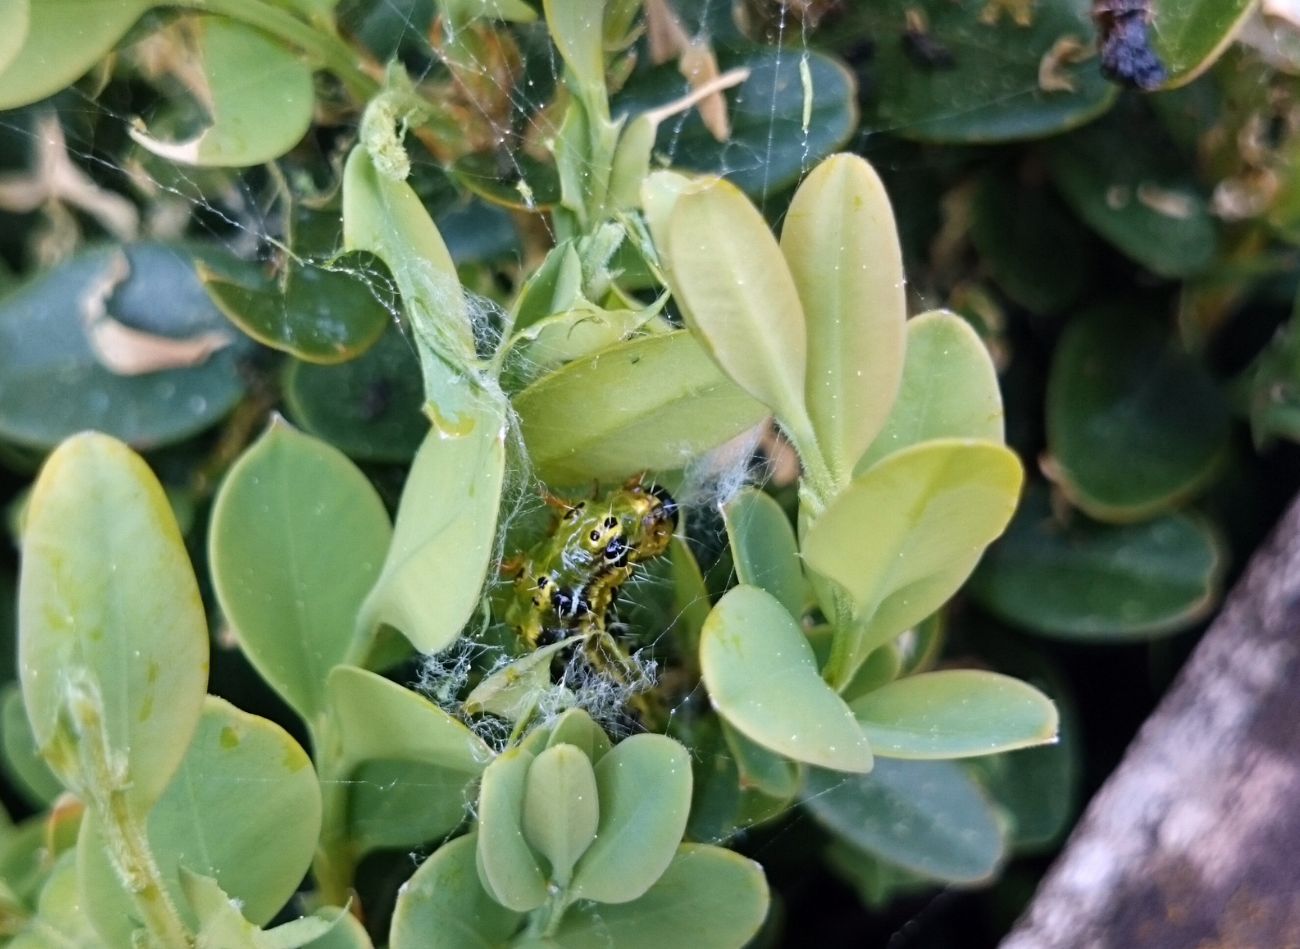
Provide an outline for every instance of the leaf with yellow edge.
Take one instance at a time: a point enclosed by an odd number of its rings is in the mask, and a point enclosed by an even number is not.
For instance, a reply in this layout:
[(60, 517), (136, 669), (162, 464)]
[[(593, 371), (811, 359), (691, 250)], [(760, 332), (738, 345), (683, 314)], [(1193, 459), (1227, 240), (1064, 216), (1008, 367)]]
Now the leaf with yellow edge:
[(958, 439), (936, 439), (892, 454), (852, 482), (806, 531), (802, 551), (807, 565), (824, 577), (840, 585), (852, 599), (858, 623), (838, 630), (826, 676), (838, 688), (845, 686), (870, 652), (937, 610), (971, 574), (987, 545), (1004, 531), (1015, 507), (1023, 476), (1017, 456), (999, 443)]

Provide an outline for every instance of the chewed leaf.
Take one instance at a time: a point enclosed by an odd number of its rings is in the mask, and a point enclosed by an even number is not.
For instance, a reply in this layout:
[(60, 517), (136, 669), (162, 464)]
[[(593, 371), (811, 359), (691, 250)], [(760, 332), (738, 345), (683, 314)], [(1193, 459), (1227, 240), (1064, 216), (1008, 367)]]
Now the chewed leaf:
[(492, 713), (514, 721), (531, 714), (541, 693), (551, 685), (550, 665), (556, 654), (572, 645), (582, 637), (573, 636), (537, 649), (485, 677), (466, 698), (464, 703), (465, 711), (470, 714)]
[(196, 22), (197, 54), (203, 79), (202, 87), (190, 89), (211, 115), (211, 125), (194, 138), (178, 142), (162, 142), (141, 129), (132, 129), (132, 137), (149, 151), (174, 161), (197, 166), (240, 167), (268, 162), (290, 150), (306, 133), (311, 124), (314, 96), (311, 67), (294, 53), (259, 30), (223, 17), (201, 17)]
[(790, 614), (774, 597), (758, 588), (744, 585), (732, 589), (714, 608), (704, 626), (699, 654), (703, 679), (716, 710), (728, 723), (757, 744), (795, 760), (843, 771), (866, 772), (873, 766), (869, 744), (847, 705), (819, 675), (811, 645)]
[(850, 705), (878, 756), (921, 759), (944, 759), (985, 755), (1051, 742), (1057, 733), (1058, 715), (1051, 701), (1034, 687), (1013, 678), (986, 671), (957, 669), (920, 674), (893, 681), (854, 700)]
[(84, 725), (92, 716), (106, 746), (122, 760), (121, 781), (128, 804), (142, 814), (157, 800), (178, 766), (199, 720), (208, 673), (208, 631), (196, 580), (166, 495), (145, 462), (123, 444), (106, 436), (88, 432), (65, 441), (46, 461), (29, 501), (23, 535), (24, 556), (19, 595), (19, 663), (25, 703), (35, 738), (47, 760), (68, 786), (79, 789), (107, 777), (90, 775), (68, 723), (74, 704)]

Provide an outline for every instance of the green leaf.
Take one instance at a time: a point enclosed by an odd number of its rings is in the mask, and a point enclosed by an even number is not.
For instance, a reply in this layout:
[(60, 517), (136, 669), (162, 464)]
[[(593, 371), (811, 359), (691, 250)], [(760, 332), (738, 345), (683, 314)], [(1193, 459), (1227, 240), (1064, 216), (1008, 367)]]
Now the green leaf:
[(543, 905), (548, 897), (546, 877), (523, 832), (523, 816), (528, 773), (535, 759), (533, 754), (516, 747), (503, 752), (483, 772), (478, 807), (477, 875), (482, 885), (500, 905), (521, 912), (531, 911)]
[(386, 263), (393, 274), (406, 305), (422, 304), (431, 308), (426, 316), (434, 318), (438, 327), (472, 351), (473, 339), (465, 312), (465, 303), (454, 263), (441, 236), (414, 190), (404, 182), (393, 181), (378, 172), (366, 150), (358, 145), (350, 154), (345, 167), (343, 189), (343, 220), (345, 249), (371, 252)]
[(1018, 458), (1002, 445), (985, 441), (942, 439), (924, 442), (890, 455), (853, 481), (807, 530), (802, 549), (806, 564), (840, 586), (852, 597), (861, 626), (837, 632), (837, 643), (832, 654), (833, 684), (843, 686), (870, 652), (937, 610), (969, 578), (986, 546), (1002, 532), (1013, 514), (1023, 475)]
[(529, 453), (538, 474), (547, 482), (577, 484), (594, 478), (613, 481), (644, 470), (675, 470), (760, 422), (767, 411), (728, 380), (688, 332), (680, 331), (637, 338), (573, 362), (528, 387), (512, 400)]
[(561, 714), (551, 730), (545, 746), (550, 748), (560, 744), (568, 744), (579, 748), (593, 764), (598, 763), (604, 755), (610, 751), (612, 746), (607, 735), (585, 710), (574, 708)]
[(30, 20), (30, 0), (0, 0), (0, 95), (3, 91), (3, 74), (8, 66), (20, 52), (27, 38)]
[(523, 803), (522, 829), (525, 837), (535, 850), (548, 860), (550, 868), (549, 883), (561, 887), (567, 886), (574, 866), (595, 839), (600, 811), (596, 779), (591, 760), (581, 749), (571, 744), (553, 744), (536, 756), (528, 772)]
[(1214, 530), (1199, 518), (1179, 513), (1132, 525), (1107, 526), (1076, 517), (1064, 525), (1053, 516), (1046, 491), (1032, 492), (1004, 538), (992, 547), (972, 581), (971, 592), (991, 612), (1019, 626), (1057, 638), (1090, 641), (1120, 641), (1143, 639), (1184, 629), (1203, 618), (1218, 600), (1226, 555)]
[[(19, 598), (19, 657), (23, 694), (34, 737), (52, 768), (70, 788), (80, 791), (112, 780), (136, 814), (144, 814), (160, 796), (178, 767), (199, 721), (208, 672), (208, 632), (197, 584), (166, 496), (144, 461), (115, 439), (90, 432), (65, 441), (46, 461), (29, 502), (23, 538), (24, 556)], [(93, 752), (79, 746), (82, 740), (103, 742), (121, 769), (111, 777), (85, 771)], [(78, 736), (69, 722), (87, 730)]]
[(761, 214), (738, 188), (722, 180), (706, 187), (684, 192), (678, 197), (667, 220), (665, 240), (659, 250), (674, 297), (693, 333), (702, 341), (714, 359), (739, 386), (773, 410), (779, 420), (799, 438), (809, 439), (805, 388), (807, 353), (805, 317), (793, 278), (778, 245)]
[(993, 809), (974, 782), (958, 764), (939, 761), (909, 761), (881, 758), (870, 775), (852, 776), (814, 769), (809, 774), (803, 804), (813, 817), (846, 844), (912, 872), (947, 882), (967, 884), (991, 879), (1006, 854), (1003, 833)]
[(898, 392), (904, 363), (906, 305), (901, 252), (889, 199), (879, 178), (868, 163), (855, 155), (839, 154), (824, 160), (800, 185), (785, 216), (780, 245), (799, 294), (807, 324), (807, 404), (818, 443), (834, 475), (846, 482), (858, 461), (887, 420)]
[(1163, 88), (1175, 88), (1190, 82), (1211, 66), (1228, 45), (1255, 6), (1252, 0), (1152, 0), (1150, 34), (1154, 47), (1169, 74)]
[(194, 60), (203, 81), (202, 101), (212, 123), (198, 135), (183, 141), (163, 142), (141, 129), (131, 129), (133, 140), (151, 152), (178, 163), (206, 167), (244, 167), (268, 162), (288, 152), (310, 129), (315, 99), (311, 66), (260, 29), (220, 16), (197, 16), (190, 21), (195, 41)]
[(1140, 112), (1099, 123), (1053, 141), (1047, 153), (1050, 172), (1063, 197), (1081, 219), (1116, 248), (1161, 277), (1175, 278), (1201, 271), (1212, 261), (1217, 242), (1216, 226), (1208, 202), (1175, 149), (1151, 131), (1152, 119)]
[(415, 458), (402, 495), (390, 548), (381, 574), (362, 607), (359, 622), (361, 629), (372, 630), (385, 623), (399, 629), (421, 652), (437, 652), (452, 643), (477, 608), (496, 539), (496, 523), (504, 473), (504, 420), (494, 408), (482, 407), (473, 417), (473, 430), (459, 437), (448, 437), (437, 429), (430, 431)]
[[(93, 428), (140, 447), (156, 448), (181, 440), (213, 425), (237, 403), (245, 389), (237, 364), (236, 335), (206, 296), (195, 275), (189, 250), (153, 242), (85, 251), (0, 299), (0, 438), (31, 448), (49, 448), (76, 432)], [(131, 331), (216, 349), (204, 362), (134, 374), (116, 373), (104, 360), (106, 355), (130, 356), (130, 350), (102, 348)], [(87, 308), (104, 307), (104, 319), (86, 320)]]
[(264, 280), (254, 283), (226, 280), (217, 275), (200, 273), (206, 289), (220, 310), (243, 331), (261, 343), (306, 361), (326, 365), (352, 360), (375, 344), (389, 325), (396, 301), (392, 293), (383, 293), (385, 276), (377, 259), (365, 252), (351, 252), (326, 260), (287, 258), (282, 265), (286, 272), (278, 281)]
[(469, 776), (478, 775), (492, 758), (492, 751), (466, 726), (421, 696), (372, 672), (349, 666), (339, 666), (329, 675), (327, 687), (333, 717), (339, 731), (339, 764), (345, 770), (368, 760), (391, 759), (431, 764)]
[(416, 192), (405, 182), (392, 180), (379, 172), (363, 146), (354, 147), (343, 172), (343, 228), (345, 249), (370, 251), (386, 263), (394, 277), (418, 347), (426, 393), (427, 409), (436, 427), (448, 435), (467, 435), (495, 399), (480, 388), (473, 367), (476, 362), (475, 344), (464, 294), (450, 253)]
[(1071, 214), (1044, 176), (1007, 162), (987, 169), (978, 180), (971, 209), (970, 237), (991, 277), (1013, 302), (1038, 315), (1056, 313), (1075, 303), (1092, 284), (1094, 256), (1091, 236), (1075, 216)]
[[(672, 167), (725, 177), (750, 196), (761, 200), (794, 184), (811, 165), (845, 145), (858, 125), (857, 90), (853, 75), (839, 59), (805, 45), (795, 57), (786, 50), (767, 47), (717, 50), (720, 70), (747, 69), (745, 81), (724, 92), (731, 135), (720, 142), (702, 122), (697, 109), (658, 124), (654, 150), (672, 157)], [(645, 112), (673, 103), (692, 90), (675, 63), (666, 63), (634, 76), (614, 101), (616, 112), (629, 115), (627, 128), (630, 133)]]
[(805, 584), (793, 528), (786, 514), (772, 497), (755, 488), (745, 488), (724, 504), (722, 510), (735, 571), (739, 582), (765, 590), (780, 602), (795, 620), (802, 618), (806, 597)]
[(214, 502), (209, 539), (209, 559), (217, 598), (245, 653), (264, 679), (311, 725), (324, 710), (326, 676), (335, 665), (358, 660), (365, 644), (356, 637), (356, 618), (361, 604), (379, 574), (392, 534), (384, 504), (364, 475), (339, 451), (277, 420), (231, 469)]
[(891, 413), (877, 438), (859, 461), (855, 473), (859, 475), (886, 456), (925, 441), (947, 438), (970, 438), (994, 442), (1003, 442), (1003, 409), (996, 370), (985, 344), (968, 322), (950, 311), (938, 310), (919, 315), (907, 322), (906, 357), (898, 396)]
[(604, 0), (545, 0), (544, 9), (548, 30), (557, 50), (575, 79), (575, 91), (588, 101), (605, 98), (603, 35)]
[[(76, 874), (75, 853), (66, 852), (59, 856), (40, 890), (34, 915), (27, 918), (26, 907), (5, 907), (8, 932), (19, 926), (23, 926), (14, 939), (6, 941), (6, 949), (91, 949), (101, 945), (94, 929), (80, 907), (81, 900)], [(48, 862), (53, 855), (46, 853), (43, 858)], [(25, 924), (18, 921), (26, 917)]]
[(721, 719), (720, 728), (727, 747), (734, 758), (741, 790), (753, 788), (772, 798), (790, 798), (798, 791), (802, 774), (798, 765), (751, 741)]
[[(8, 110), (46, 98), (74, 82), (109, 52), (141, 15), (153, 5), (153, 0), (35, 0), (0, 11), (4, 14), (2, 35), (12, 26), (17, 34), (12, 38), (6, 37), (8, 44), (21, 44), (20, 48), (11, 47), (7, 56), (0, 56), (0, 110)], [(23, 8), (27, 11), (26, 36), (21, 33)]]
[(390, 949), (489, 949), (504, 945), (519, 927), (522, 916), (500, 905), (484, 890), (475, 867), (477, 834), (471, 833), (440, 847), (399, 890), (389, 935)]
[(539, 697), (551, 687), (551, 664), (558, 653), (573, 646), (582, 637), (572, 636), (537, 649), (520, 658), (506, 664), (481, 680), (465, 699), (464, 706), (468, 714), (491, 713), (515, 722), (528, 717), (535, 711)]
[(1228, 447), (1228, 407), (1214, 382), (1163, 326), (1132, 305), (1119, 304), (1095, 308), (1073, 319), (1056, 349), (1047, 394), (1047, 434), (1051, 457), (1050, 474), (1073, 502), (1098, 519), (1120, 522), (1142, 520), (1177, 506), (1200, 491), (1211, 480)]
[[(1079, 63), (1063, 62), (1058, 70), (1072, 89), (1043, 89), (1039, 77), (1042, 64), (1058, 41), (1071, 35), (1086, 45), (1093, 33), (1086, 4), (1075, 0), (1044, 0), (1031, 5), (1027, 25), (1018, 24), (1007, 5), (926, 3), (922, 8), (909, 0), (882, 0), (858, 6), (835, 30), (840, 47), (865, 34), (880, 38), (865, 76), (870, 90), (863, 127), (929, 142), (958, 143), (1004, 142), (1049, 136), (1090, 121), (1112, 105), (1117, 88), (1101, 76), (1095, 55)], [(907, 16), (913, 8), (922, 14), (921, 30)]]
[(335, 910), (335, 920), (327, 920), (318, 915), (302, 917), (264, 931), (244, 918), (241, 903), (230, 897), (213, 878), (189, 871), (184, 866), (181, 870), (181, 885), (189, 906), (198, 920), (198, 931), (195, 938), (197, 949), (298, 949), (303, 946), (316, 944), (316, 940), (329, 934), (345, 911)]
[(722, 848), (706, 845), (681, 844), (659, 881), (635, 901), (618, 904), (580, 904), (567, 911), (554, 940), (565, 949), (662, 949), (663, 945), (676, 944), (699, 949), (723, 949), (748, 944), (763, 923), (769, 904), (767, 886), (761, 868), (754, 862)]
[[(146, 826), (149, 843), (168, 890), (191, 926), (198, 920), (184, 910), (182, 870), (214, 878), (230, 896), (240, 901), (242, 915), (257, 926), (270, 921), (292, 896), (311, 862), (320, 828), (321, 791), (309, 758), (289, 734), (269, 720), (246, 713), (211, 695), (205, 701), (202, 719), (177, 774), (149, 815)], [(78, 844), (78, 869), (86, 911), (109, 945), (130, 945), (130, 930), (137, 925), (129, 897), (111, 864), (103, 842), (101, 824), (92, 811), (86, 811)]]
[(464, 822), (476, 799), (475, 778), (463, 771), (410, 760), (375, 759), (363, 762), (353, 770), (348, 780), (346, 834), (359, 855), (378, 849), (412, 849), (446, 837)]
[(979, 756), (1047, 743), (1055, 740), (1059, 718), (1053, 703), (1034, 687), (1007, 676), (981, 670), (955, 669), (921, 674), (894, 681), (854, 700), (850, 706), (878, 756), (914, 759), (943, 759)]
[(667, 869), (681, 840), (689, 814), (692, 790), (692, 775), (689, 755), (685, 747), (667, 736), (640, 733), (620, 742), (595, 765), (595, 777), (599, 795), (599, 822), (593, 843), (578, 863), (569, 892), (573, 898), (593, 900), (600, 903), (626, 903), (645, 894)]
[(710, 614), (701, 637), (700, 660), (703, 679), (716, 710), (731, 725), (755, 743), (791, 759), (843, 771), (866, 772), (873, 766), (869, 744), (848, 707), (820, 677), (810, 644), (790, 614), (775, 598), (758, 588), (741, 585), (726, 593)]
[(410, 340), (394, 326), (363, 354), (340, 365), (328, 366), (293, 360), (284, 372), (284, 394), (290, 415), (304, 429), (336, 446), (351, 457), (362, 461), (409, 463), (429, 429), (428, 419), (422, 414), (423, 393), (418, 360)]
[(3, 751), (3, 762), (6, 774), (32, 805), (43, 808), (52, 803), (63, 790), (62, 785), (41, 756), (33, 735), (19, 687), (13, 682), (4, 687), (2, 704), (0, 704), (0, 745)]

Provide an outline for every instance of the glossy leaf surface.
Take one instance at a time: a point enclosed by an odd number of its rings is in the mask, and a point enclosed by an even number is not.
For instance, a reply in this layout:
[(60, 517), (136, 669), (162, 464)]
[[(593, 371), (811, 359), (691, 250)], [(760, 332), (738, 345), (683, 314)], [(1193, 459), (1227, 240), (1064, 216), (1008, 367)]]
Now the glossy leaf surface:
[(870, 746), (847, 706), (820, 677), (811, 646), (789, 613), (774, 597), (755, 587), (739, 586), (727, 593), (708, 616), (701, 639), (700, 660), (703, 678), (713, 704), (721, 716), (749, 739), (790, 759), (845, 771), (865, 772), (873, 766)]
[[(188, 248), (143, 242), (123, 248), (100, 248), (83, 252), (0, 299), (0, 438), (33, 448), (49, 448), (78, 431), (94, 428), (144, 449), (176, 442), (214, 424), (234, 406), (245, 390), (237, 368), (236, 335), (205, 294), (195, 274)], [(190, 364), (132, 375), (117, 373), (105, 363), (103, 350), (97, 348), (92, 326), (142, 334), (216, 350)], [(105, 319), (87, 321), (88, 310), (104, 294)], [(126, 346), (112, 351), (124, 357), (133, 356), (135, 343), (129, 339)], [(159, 297), (168, 300), (168, 307), (157, 307)]]
[[(722, 180), (678, 196), (666, 223), (665, 245), (658, 247), (675, 299), (692, 331), (733, 381), (771, 409), (785, 425), (803, 431), (807, 417), (805, 394), (807, 347), (804, 313), (793, 278), (778, 245), (762, 216), (738, 188)], [(727, 241), (717, 241), (720, 234), (728, 235)]]
[(971, 584), (971, 592), (988, 610), (1019, 626), (1054, 637), (1090, 641), (1122, 641), (1175, 632), (1201, 620), (1217, 600), (1226, 555), (1215, 532), (1199, 518), (1177, 513), (1132, 525), (1102, 525), (1078, 516), (1064, 525), (1053, 516), (1045, 491), (1032, 492), (1004, 539), (992, 547)]
[(331, 668), (353, 657), (353, 662), (364, 644), (355, 637), (358, 608), (377, 578), (392, 536), (385, 507), (366, 477), (336, 449), (275, 420), (268, 431), (242, 455), (225, 480), (214, 504), (209, 539), (209, 558), (217, 597), (245, 652), (261, 674), (306, 722), (313, 722), (324, 709), (325, 680)]
[(513, 401), (533, 463), (542, 477), (551, 483), (576, 484), (595, 478), (611, 481), (644, 470), (678, 470), (702, 452), (719, 445), (761, 421), (768, 411), (727, 379), (689, 333), (682, 331), (634, 339), (571, 363), (524, 390)]
[[(43, 99), (77, 80), (112, 49), (138, 18), (153, 4), (153, 0), (32, 0), (16, 6), (12, 1), (0, 25), (15, 31), (14, 37), (22, 45), (0, 60), (0, 109), (10, 109)], [(25, 37), (21, 31), (21, 12), (25, 7), (27, 15)]]
[(871, 775), (851, 776), (813, 769), (809, 774), (803, 805), (821, 823), (847, 844), (911, 871), (936, 879), (956, 883), (974, 883), (991, 877), (1004, 857), (1005, 844), (995, 812), (971, 778), (955, 763), (935, 761), (904, 761), (881, 758)]
[(1228, 417), (1225, 402), (1211, 378), (1156, 321), (1132, 307), (1116, 305), (1092, 310), (1073, 320), (1056, 350), (1047, 395), (1047, 435), (1052, 458), (1051, 475), (1073, 501), (1096, 518), (1118, 522), (1141, 520), (1176, 506), (1206, 486), (1227, 449)]
[(907, 324), (906, 355), (897, 399), (883, 428), (857, 464), (856, 473), (860, 474), (889, 454), (932, 439), (969, 438), (997, 442), (1003, 441), (1003, 409), (996, 370), (985, 344), (967, 321), (949, 311), (934, 310), (910, 319)]
[(825, 160), (812, 171), (798, 189), (785, 216), (781, 234), (781, 250), (790, 269), (805, 316), (807, 339), (806, 401), (818, 443), (833, 473), (845, 482), (891, 412), (903, 373), (906, 307), (902, 261), (892, 209), (883, 185), (870, 164), (854, 155), (839, 154)]
[[(289, 151), (309, 131), (315, 101), (311, 67), (295, 53), (260, 30), (227, 17), (201, 16), (190, 21), (195, 45), (193, 56), (201, 77), (201, 88), (192, 90), (207, 111), (212, 123), (194, 138), (173, 142), (162, 141), (143, 131), (132, 130), (133, 138), (146, 149), (174, 162), (205, 167), (243, 167), (271, 161)], [(266, 89), (275, 89), (275, 95), (266, 95)]]
[(643, 895), (662, 875), (672, 859), (685, 830), (691, 802), (692, 776), (688, 750), (670, 737), (640, 733), (620, 742), (594, 766), (599, 798), (599, 820), (594, 841), (577, 866), (570, 891), (576, 897), (604, 903), (626, 903)]
[(877, 756), (916, 759), (948, 759), (985, 755), (1052, 742), (1056, 735), (1059, 717), (1051, 701), (1030, 685), (1004, 675), (973, 669), (955, 669), (919, 674), (890, 682), (854, 700), (850, 705)]
[(82, 718), (95, 718), (105, 746), (120, 758), (125, 799), (141, 815), (159, 798), (179, 765), (200, 718), (208, 671), (208, 633), (199, 591), (167, 498), (146, 463), (117, 440), (90, 432), (64, 442), (46, 461), (29, 503), (23, 537), (24, 558), (19, 601), (19, 662), (25, 703), (36, 741), (52, 767), (71, 788), (84, 788), (92, 779), (67, 719), (75, 704)]
[(851, 634), (844, 652), (841, 686), (870, 652), (938, 609), (972, 573), (985, 547), (1004, 530), (1015, 507), (1023, 474), (1017, 456), (996, 442), (944, 439), (927, 441), (891, 455), (859, 477), (828, 506), (804, 537), (803, 552), (806, 564), (847, 591), (865, 625)]

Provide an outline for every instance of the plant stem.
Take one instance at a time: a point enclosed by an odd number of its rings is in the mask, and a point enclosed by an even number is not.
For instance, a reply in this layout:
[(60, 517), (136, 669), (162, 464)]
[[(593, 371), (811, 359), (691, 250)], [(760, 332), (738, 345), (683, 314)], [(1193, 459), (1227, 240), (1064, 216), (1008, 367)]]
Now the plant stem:
[(165, 887), (160, 870), (150, 848), (143, 820), (135, 814), (125, 792), (130, 783), (115, 762), (103, 724), (102, 704), (94, 687), (73, 686), (68, 704), (85, 786), (81, 790), (99, 822), (106, 851), (122, 885), (135, 905), (147, 931), (155, 944), (166, 949), (180, 949), (193, 945), (189, 931), (181, 919)]
[(355, 856), (347, 831), (348, 784), (340, 763), (335, 732), (326, 716), (311, 731), (312, 744), (318, 764), (322, 803), (321, 828), (317, 850), (313, 860), (313, 873), (322, 902), (332, 906), (346, 906), (353, 895), (353, 878), (355, 867)]
[(259, 29), (301, 50), (335, 75), (354, 97), (362, 101), (372, 98), (380, 89), (379, 83), (359, 68), (357, 55), (337, 36), (318, 30), (304, 23), (286, 11), (270, 5), (260, 0), (173, 0), (174, 5), (193, 10), (223, 15)]

